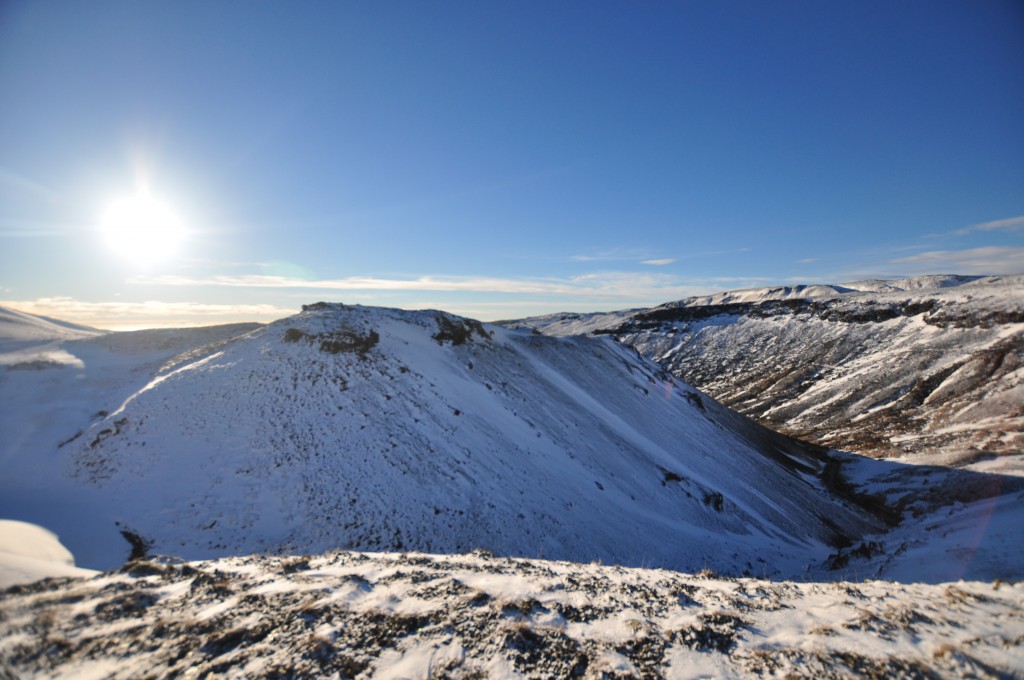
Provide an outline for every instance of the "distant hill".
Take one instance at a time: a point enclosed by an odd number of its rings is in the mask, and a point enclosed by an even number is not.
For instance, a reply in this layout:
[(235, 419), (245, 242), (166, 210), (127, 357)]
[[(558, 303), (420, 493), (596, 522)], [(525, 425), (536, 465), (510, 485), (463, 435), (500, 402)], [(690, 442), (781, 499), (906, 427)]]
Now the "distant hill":
[(0, 347), (8, 346), (12, 343), (21, 343), (93, 337), (103, 334), (107, 332), (85, 326), (31, 314), (8, 308), (0, 307)]
[(772, 428), (823, 445), (882, 457), (908, 455), (932, 462), (1024, 474), (1024, 372), (1024, 276), (977, 277), (942, 275), (885, 281), (875, 280), (839, 284), (749, 289), (687, 299), (644, 310), (606, 314), (550, 315), (507, 324), (561, 336), (584, 332), (612, 335), (728, 406)]

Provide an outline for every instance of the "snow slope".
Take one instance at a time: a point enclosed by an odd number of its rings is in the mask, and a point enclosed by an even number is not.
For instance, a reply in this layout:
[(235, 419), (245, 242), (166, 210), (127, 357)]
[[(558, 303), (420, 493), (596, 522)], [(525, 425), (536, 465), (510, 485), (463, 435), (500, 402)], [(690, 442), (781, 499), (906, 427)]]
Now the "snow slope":
[(70, 443), (88, 426), (142, 387), (171, 360), (185, 352), (211, 346), (260, 326), (247, 324), (189, 329), (166, 329), (108, 334), (97, 331), (65, 330), (66, 325), (19, 312), (9, 312), (18, 322), (0, 323), (0, 505), (0, 517), (36, 523), (56, 532), (82, 565), (106, 569), (121, 563), (129, 550), (109, 514), (109, 500), (103, 493), (78, 483), (63, 474)]
[(67, 322), (31, 314), (8, 308), (0, 307), (0, 347), (6, 349), (15, 343), (25, 343), (91, 337), (103, 334), (105, 331)]
[(62, 678), (211, 677), (486, 678), (785, 678), (914, 677), (1024, 678), (1024, 583), (966, 582), (932, 585), (878, 582), (795, 583), (548, 561), (496, 558), (482, 552), (461, 556), (334, 552), (306, 557), (253, 556), (194, 563), (136, 561), (115, 574), (12, 589), (0, 596), (0, 676)]
[[(406, 312), (321, 304), (267, 327), (245, 326), (42, 339), (73, 359), (30, 367), (0, 366), (0, 513), (55, 527), (75, 553), (112, 567), (128, 552), (121, 529), (136, 548), (191, 557), (237, 555), (210, 562), (136, 558), (116, 573), (14, 586), (0, 593), (0, 677), (171, 677), (186, 672), (212, 677), (295, 676), (404, 677), (1023, 677), (1024, 482), (1017, 477), (869, 459), (804, 445), (755, 425), (606, 337), (555, 338), (479, 324), (438, 312)], [(957, 329), (1012, 326), (1013, 304), (997, 309), (974, 289), (959, 308), (937, 301), (926, 318)], [(0, 541), (31, 560), (46, 554), (46, 569), (75, 569), (52, 533), (0, 521)], [(813, 316), (851, 324), (892, 322), (914, 309), (895, 303), (812, 308)], [(444, 552), (448, 555), (336, 552), (303, 557), (241, 556), (245, 551), (303, 552), (337, 546)], [(601, 565), (601, 561), (701, 570), (698, 575)], [(775, 581), (719, 576), (715, 572), (781, 578)], [(576, 563), (521, 558), (541, 554)]]
[(777, 435), (720, 406), (606, 337), (560, 339), (491, 327), (438, 312), (412, 312), (316, 304), (300, 315), (263, 328), (256, 325), (118, 333), (59, 343), (76, 362), (38, 370), (0, 369), (0, 463), (0, 515), (53, 528), (86, 567), (115, 568), (134, 548), (198, 558), (262, 551), (296, 552), (340, 547), (458, 552), (481, 546), (508, 555), (557, 557), (741, 574), (833, 578), (875, 576), (934, 582), (958, 578), (1020, 578), (1024, 540), (1020, 480), (842, 456)]
[(562, 336), (581, 331), (609, 333), (728, 406), (778, 430), (834, 448), (870, 454), (1019, 474), (1024, 472), (1024, 311), (1024, 275), (999, 277), (932, 276), (890, 281), (861, 281), (832, 286), (806, 286), (738, 291), (685, 300), (629, 314), (591, 315), (579, 320), (528, 319), (515, 324)]
[(199, 558), (263, 551), (311, 551), (334, 548), (460, 552), (483, 546), (499, 554), (698, 569), (707, 566), (732, 573), (796, 573), (818, 564), (838, 545), (882, 526), (875, 518), (831, 493), (817, 477), (827, 460), (821, 451), (776, 436), (723, 409), (607, 337), (560, 339), (490, 327), (439, 312), (412, 312), (321, 304), (216, 347), (171, 361), (136, 392), (103, 406), (107, 413), (61, 450), (61, 462), (79, 485), (96, 488), (108, 499), (108, 515), (157, 552)]
[(961, 580), (1020, 580), (1024, 574), (1024, 480), (1019, 476), (996, 475), (945, 467), (874, 460), (856, 455), (832, 452), (831, 458), (841, 491), (867, 505), (882, 508), (900, 521), (881, 533), (865, 536), (857, 543), (840, 549), (828, 557), (828, 565), (833, 578), (855, 580), (878, 578), (908, 582), (940, 583)]
[(75, 357), (62, 350), (61, 346), (64, 341), (101, 336), (106, 332), (87, 327), (29, 314), (0, 306), (0, 369), (35, 370), (79, 364)]
[(91, 570), (75, 568), (73, 555), (60, 543), (58, 537), (44, 528), (29, 523), (6, 520), (0, 520), (0, 588), (5, 588), (17, 584), (34, 582), (47, 577), (92, 576), (95, 572)]

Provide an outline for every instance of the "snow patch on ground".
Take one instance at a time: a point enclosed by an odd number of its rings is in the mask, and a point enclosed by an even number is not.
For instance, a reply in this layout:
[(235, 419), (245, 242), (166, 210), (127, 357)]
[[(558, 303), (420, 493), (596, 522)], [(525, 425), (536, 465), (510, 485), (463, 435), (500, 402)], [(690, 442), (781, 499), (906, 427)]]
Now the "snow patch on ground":
[(6, 588), (15, 584), (28, 583), (51, 577), (90, 576), (96, 572), (91, 570), (76, 568), (72, 554), (60, 542), (57, 536), (44, 528), (25, 522), (6, 520), (0, 520), (0, 588)]

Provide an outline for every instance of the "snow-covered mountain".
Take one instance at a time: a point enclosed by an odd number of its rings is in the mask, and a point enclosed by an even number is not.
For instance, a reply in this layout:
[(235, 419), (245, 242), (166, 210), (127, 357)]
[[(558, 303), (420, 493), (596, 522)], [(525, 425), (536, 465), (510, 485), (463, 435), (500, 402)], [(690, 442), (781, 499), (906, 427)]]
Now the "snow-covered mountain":
[(119, 401), (97, 405), (107, 412), (61, 448), (62, 464), (78, 484), (101, 490), (113, 518), (154, 552), (199, 557), (267, 551), (307, 551), (337, 548), (463, 552), (481, 546), (500, 554), (696, 569), (708, 566), (728, 572), (789, 573), (819, 563), (834, 549), (882, 526), (875, 517), (834, 495), (819, 478), (827, 463), (825, 452), (777, 436), (724, 409), (609, 338), (559, 339), (483, 325), (446, 314), (318, 304), (300, 314), (165, 363), (149, 382)]
[(60, 346), (62, 342), (69, 340), (95, 337), (103, 335), (105, 331), (0, 307), (0, 370), (7, 368), (26, 369), (26, 370), (60, 366), (69, 363), (76, 363), (76, 359), (62, 350)]
[[(0, 522), (0, 538), (13, 536), (18, 547), (0, 556), (0, 576), (73, 575), (0, 591), (0, 677), (175, 677), (184, 672), (210, 677), (729, 677), (966, 676), (1021, 677), (1022, 597), (1024, 479), (872, 459), (797, 442), (752, 423), (606, 336), (558, 338), (478, 323), (439, 312), (408, 312), (319, 303), (275, 324), (36, 339), (70, 359), (1, 368), (0, 515), (37, 521), (56, 531), (85, 567), (117, 567), (132, 546), (135, 556), (119, 571), (88, 577), (52, 533), (14, 522)], [(148, 557), (149, 552), (195, 557), (232, 555), (206, 563)], [(607, 566), (600, 563), (664, 566), (693, 573)], [(338, 551), (353, 548), (445, 553), (441, 554)]]
[[(84, 567), (112, 568), (130, 551), (164, 553), (195, 559), (264, 551), (301, 553), (336, 548), (462, 552), (478, 547), (505, 554), (774, 576), (835, 578), (871, 576), (934, 581), (961, 578), (1012, 578), (1019, 574), (1024, 490), (1015, 478), (873, 461), (790, 440), (728, 410), (609, 337), (558, 338), (486, 325), (440, 312), (410, 312), (319, 303), (275, 324), (117, 333), (59, 342), (69, 362), (0, 370), (1, 428), (0, 517), (36, 522), (56, 532)], [(943, 528), (949, 540), (931, 540), (933, 529)]]
[(464, 556), (335, 552), (305, 557), (250, 556), (190, 564), (143, 560), (91, 579), (63, 580), (16, 587), (0, 596), (0, 677), (128, 678), (313, 677), (396, 679), (405, 678), (615, 678), (619, 680), (770, 677), (803, 678), (1023, 678), (1024, 584), (989, 581), (932, 585), (879, 582), (795, 583), (548, 561), (497, 558), (482, 552)]
[(126, 545), (113, 523), (109, 500), (103, 493), (74, 481), (67, 474), (69, 443), (83, 430), (151, 381), (170, 362), (185, 360), (193, 351), (209, 351), (226, 340), (259, 327), (258, 323), (184, 329), (162, 329), (114, 333), (71, 327), (67, 324), (0, 307), (0, 317), (12, 320), (0, 325), (0, 470), (0, 517), (37, 523), (57, 533), (81, 564), (102, 568), (116, 566), (123, 557)]
[(996, 277), (930, 276), (888, 281), (873, 280), (840, 284), (751, 289), (682, 300), (651, 309), (612, 314), (552, 315), (510, 323), (511, 327), (531, 327), (547, 334), (564, 336), (582, 332), (610, 334), (728, 406), (773, 428), (830, 447), (879, 456), (912, 456), (917, 460), (1024, 474), (1024, 364), (1024, 275)]

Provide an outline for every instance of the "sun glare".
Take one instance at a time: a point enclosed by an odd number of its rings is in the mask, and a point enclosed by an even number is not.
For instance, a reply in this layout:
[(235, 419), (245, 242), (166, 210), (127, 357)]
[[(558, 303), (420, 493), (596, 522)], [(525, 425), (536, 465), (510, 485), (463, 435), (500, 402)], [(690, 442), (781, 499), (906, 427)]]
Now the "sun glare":
[(177, 215), (164, 204), (145, 191), (132, 196), (116, 199), (108, 205), (101, 219), (101, 229), (108, 246), (120, 255), (135, 262), (144, 264), (166, 259), (177, 251), (185, 235), (185, 229)]

